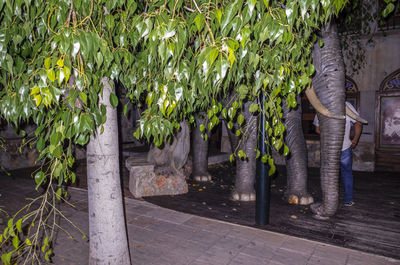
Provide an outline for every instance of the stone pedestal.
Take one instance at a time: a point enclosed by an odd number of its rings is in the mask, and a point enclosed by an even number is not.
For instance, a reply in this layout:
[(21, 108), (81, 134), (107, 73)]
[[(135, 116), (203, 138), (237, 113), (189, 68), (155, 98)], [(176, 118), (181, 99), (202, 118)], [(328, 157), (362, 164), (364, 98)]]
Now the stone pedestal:
[(154, 172), (154, 165), (146, 162), (140, 161), (135, 160), (135, 157), (129, 157), (126, 161), (125, 165), (128, 169), (130, 173), (129, 178), (129, 189), (132, 194), (135, 198), (140, 198), (145, 196), (168, 195), (174, 195), (183, 194), (188, 192), (188, 188), (187, 184), (183, 175), (178, 176), (172, 175), (159, 175)]

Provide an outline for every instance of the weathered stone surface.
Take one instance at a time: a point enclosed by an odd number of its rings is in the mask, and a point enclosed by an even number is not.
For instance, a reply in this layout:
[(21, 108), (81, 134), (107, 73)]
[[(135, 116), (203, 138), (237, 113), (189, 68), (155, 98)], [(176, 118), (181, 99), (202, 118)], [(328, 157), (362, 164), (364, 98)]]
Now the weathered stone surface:
[(189, 153), (190, 149), (190, 133), (189, 128), (186, 122), (182, 121), (180, 124), (181, 129), (175, 135), (172, 142), (165, 141), (161, 148), (152, 145), (148, 153), (148, 162), (155, 165), (155, 170), (158, 174), (163, 175), (178, 175), (183, 174), (182, 168), (184, 167), (188, 158)]
[(188, 188), (187, 184), (185, 180), (185, 176), (180, 174), (169, 175), (165, 174), (156, 174), (154, 170), (154, 165), (149, 163), (142, 163), (144, 162), (138, 163), (135, 159), (135, 157), (131, 157), (126, 160), (126, 166), (130, 172), (129, 179), (129, 189), (134, 197), (138, 198), (146, 196), (167, 195), (174, 195), (186, 193), (188, 192)]
[(36, 161), (39, 156), (38, 152), (34, 149), (29, 148), (29, 145), (22, 146), (22, 138), (15, 139), (6, 139), (4, 145), (4, 149), (0, 149), (0, 166), (4, 167), (7, 170), (11, 170), (15, 169), (32, 167), (36, 166)]
[[(360, 171), (373, 172), (375, 168), (375, 157), (374, 148), (375, 148), (373, 143), (360, 142), (354, 150), (353, 148), (353, 170)], [(308, 167), (320, 167), (320, 140), (306, 140), (307, 147), (308, 153)], [(277, 165), (285, 165), (285, 158), (273, 149), (273, 157)]]
[(359, 171), (363, 171), (372, 172), (375, 170), (375, 144), (373, 143), (359, 142), (359, 143), (355, 149), (353, 149), (353, 170)]

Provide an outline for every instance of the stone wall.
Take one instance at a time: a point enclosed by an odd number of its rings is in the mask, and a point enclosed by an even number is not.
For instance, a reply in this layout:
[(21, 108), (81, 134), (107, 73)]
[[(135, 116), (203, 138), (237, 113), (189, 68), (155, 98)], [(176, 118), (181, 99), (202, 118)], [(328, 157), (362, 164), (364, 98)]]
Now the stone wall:
[[(358, 171), (365, 171), (370, 172), (374, 171), (375, 167), (374, 158), (374, 145), (370, 143), (360, 142), (357, 147), (353, 151), (353, 170)], [(320, 167), (320, 140), (307, 140), (308, 162), (308, 167)], [(276, 164), (281, 165), (285, 165), (285, 158), (276, 152), (273, 152), (273, 157)]]

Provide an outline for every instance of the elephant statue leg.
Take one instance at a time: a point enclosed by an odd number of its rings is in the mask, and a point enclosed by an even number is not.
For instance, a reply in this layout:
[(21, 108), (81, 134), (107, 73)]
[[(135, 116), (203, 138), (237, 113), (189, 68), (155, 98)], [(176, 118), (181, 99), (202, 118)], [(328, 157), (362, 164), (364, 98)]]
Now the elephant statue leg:
[[(192, 176), (195, 181), (204, 182), (211, 181), (211, 176), (208, 172), (208, 146), (209, 142), (202, 137), (202, 133), (199, 128), (202, 123), (205, 124), (205, 119), (201, 118), (200, 116), (196, 116), (196, 128), (193, 129), (192, 136), (193, 137), (192, 142), (192, 153), (193, 169)], [(209, 135), (208, 131), (204, 133), (208, 133), (208, 137)]]
[(254, 201), (256, 197), (254, 188), (256, 168), (256, 157), (257, 129), (257, 117), (253, 116), (249, 111), (249, 107), (252, 102), (245, 103), (244, 110), (245, 108), (244, 114), (246, 125), (248, 129), (245, 135), (243, 135), (239, 141), (235, 134), (230, 130), (228, 130), (233, 152), (234, 150), (242, 150), (247, 154), (247, 158), (243, 160), (239, 158), (236, 159), (236, 167), (235, 186), (231, 196), (232, 200), (243, 201)]
[(289, 148), (290, 152), (286, 158), (287, 178), (287, 188), (285, 196), (290, 204), (308, 205), (313, 203), (313, 199), (307, 191), (307, 151), (306, 144), (302, 129), (302, 122), (301, 101), (299, 95), (297, 98), (298, 106), (294, 109), (288, 109), (285, 100), (283, 106), (285, 124), (287, 128), (287, 132), (285, 137), (285, 141)]
[[(344, 117), (345, 113), (345, 68), (336, 26), (332, 21), (321, 29), (324, 46), (321, 48), (318, 44), (314, 45), (313, 56), (313, 63), (316, 69), (316, 73), (313, 79), (313, 85), (319, 101), (331, 112), (337, 115)], [(317, 113), (321, 135), (321, 167), (320, 172), (321, 178), (322, 202), (311, 205), (311, 208), (314, 213), (314, 218), (318, 219), (325, 220), (336, 213), (338, 205), (338, 184), (340, 165), (340, 159), (345, 127), (345, 120), (330, 117)]]

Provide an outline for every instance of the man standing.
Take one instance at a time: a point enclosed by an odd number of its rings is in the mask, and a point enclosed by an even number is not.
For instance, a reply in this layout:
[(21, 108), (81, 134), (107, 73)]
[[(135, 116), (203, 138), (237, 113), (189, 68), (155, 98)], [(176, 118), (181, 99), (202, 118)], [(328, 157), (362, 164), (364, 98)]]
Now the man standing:
[[(362, 130), (362, 123), (355, 120), (346, 115), (345, 133), (342, 147), (342, 151), (340, 161), (340, 165), (342, 178), (344, 189), (344, 205), (349, 207), (354, 205), (353, 196), (353, 185), (352, 162), (352, 150), (357, 146)], [(318, 118), (316, 114), (313, 123), (316, 127), (316, 133), (320, 134)], [(352, 140), (350, 138), (351, 123), (355, 123), (355, 131), (354, 136)], [(349, 107), (355, 114), (359, 115), (350, 102), (346, 102), (347, 107)]]

